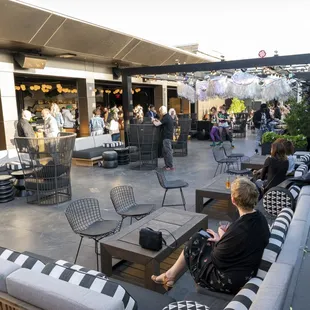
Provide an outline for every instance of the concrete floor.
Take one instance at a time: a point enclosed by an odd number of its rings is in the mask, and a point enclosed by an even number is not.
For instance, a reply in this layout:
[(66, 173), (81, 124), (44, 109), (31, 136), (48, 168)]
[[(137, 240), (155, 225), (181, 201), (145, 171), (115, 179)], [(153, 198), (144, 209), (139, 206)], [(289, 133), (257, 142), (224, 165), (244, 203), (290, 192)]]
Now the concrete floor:
[[(57, 206), (36, 206), (27, 204), (25, 198), (17, 198), (9, 203), (0, 205), (0, 245), (20, 251), (29, 251), (52, 258), (73, 261), (78, 246), (79, 236), (75, 235), (69, 226), (64, 213), (67, 203)], [(155, 203), (160, 208), (164, 191), (159, 185), (156, 175), (153, 171), (141, 171), (131, 170), (126, 166), (121, 166), (116, 169), (109, 170), (94, 166), (93, 168), (72, 166), (72, 184), (73, 200), (88, 197), (98, 198), (104, 218), (109, 219), (119, 219), (110, 200), (109, 193), (112, 188), (119, 185), (133, 185), (137, 202)], [(184, 190), (188, 211), (194, 211), (195, 195), (195, 189), (203, 187), (213, 176), (216, 167), (209, 141), (200, 141), (194, 140), (189, 142), (189, 156), (175, 158), (176, 171), (167, 173), (167, 178), (180, 178), (186, 180), (190, 186)], [(94, 243), (90, 240), (84, 240), (78, 260), (78, 263), (89, 268), (95, 268)], [(235, 139), (235, 152), (244, 152), (248, 155), (254, 154), (254, 139), (251, 135), (246, 139)], [(169, 191), (167, 197), (167, 203), (178, 203), (181, 199), (178, 191)], [(218, 221), (210, 221), (210, 227), (215, 228)], [(159, 159), (159, 167), (163, 166), (163, 160)], [(124, 226), (129, 224), (129, 220), (124, 222)]]

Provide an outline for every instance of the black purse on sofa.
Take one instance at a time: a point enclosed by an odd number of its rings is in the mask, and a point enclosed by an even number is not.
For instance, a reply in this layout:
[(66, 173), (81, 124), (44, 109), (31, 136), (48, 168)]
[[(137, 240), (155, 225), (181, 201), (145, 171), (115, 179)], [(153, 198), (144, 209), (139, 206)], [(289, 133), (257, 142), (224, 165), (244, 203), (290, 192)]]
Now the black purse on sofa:
[[(156, 231), (150, 228), (151, 227), (145, 227), (147, 228), (142, 228), (139, 233), (139, 243), (142, 248), (149, 249), (149, 250), (158, 251), (162, 249), (162, 244), (167, 245), (165, 240), (163, 239), (161, 230), (157, 231)], [(173, 249), (176, 248), (177, 244), (175, 237), (168, 231), (165, 229), (160, 229), (166, 231), (174, 238), (176, 245), (175, 247), (169, 247)]]

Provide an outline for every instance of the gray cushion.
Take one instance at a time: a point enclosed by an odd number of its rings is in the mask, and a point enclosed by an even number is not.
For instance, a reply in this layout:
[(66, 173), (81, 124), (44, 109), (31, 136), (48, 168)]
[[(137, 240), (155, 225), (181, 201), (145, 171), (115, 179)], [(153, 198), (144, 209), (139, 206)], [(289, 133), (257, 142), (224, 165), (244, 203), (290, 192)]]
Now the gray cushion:
[(42, 273), (54, 278), (82, 287), (86, 288), (93, 291), (109, 296), (115, 300), (119, 300), (122, 301), (126, 310), (134, 310), (138, 308), (135, 301), (122, 286), (105, 277), (97, 277), (88, 273), (77, 271), (69, 268), (54, 264), (48, 264), (42, 271)]
[(283, 245), (282, 249), (277, 259), (277, 263), (283, 263), (288, 264), (292, 266), (294, 266), (297, 260), (297, 258), (301, 250), (301, 245), (303, 238), (308, 232), (308, 226), (306, 222), (297, 220), (294, 219), (291, 224), (288, 231), (285, 242)]
[(42, 309), (49, 310), (102, 310), (104, 305), (104, 310), (125, 310), (121, 300), (116, 300), (109, 296), (75, 285), (39, 273), (35, 273), (25, 269), (20, 269), (7, 276), (7, 287), (8, 293), (12, 296), (35, 306)]
[(307, 221), (309, 214), (310, 208), (309, 210), (310, 198), (308, 195), (302, 195), (298, 200), (294, 216), (294, 219), (298, 220)]
[(0, 291), (3, 292), (7, 292), (6, 279), (8, 275), (9, 275), (16, 270), (20, 269), (21, 267), (18, 265), (14, 263), (0, 258)]
[(265, 309), (276, 310), (283, 310), (283, 305), (291, 279), (293, 268), (292, 266), (286, 264), (282, 264), (275, 262), (271, 267), (265, 278), (258, 291), (255, 299), (250, 309), (253, 310), (261, 310)]
[(102, 146), (104, 142), (105, 143), (110, 143), (112, 142), (112, 138), (110, 134), (105, 134), (101, 135), (93, 136), (94, 142), (94, 146), (97, 147)]
[(86, 149), (93, 148), (95, 147), (95, 143), (93, 137), (91, 136), (89, 137), (87, 137), (77, 138), (75, 141), (74, 151), (80, 151)]
[(308, 186), (303, 186), (300, 192), (299, 197), (301, 197), (303, 195), (309, 195), (310, 197), (310, 185), (306, 185)]
[(100, 157), (101, 159), (102, 155), (102, 153), (107, 149), (101, 146), (99, 147), (95, 147), (82, 150), (77, 151), (73, 151), (73, 158), (91, 159)]

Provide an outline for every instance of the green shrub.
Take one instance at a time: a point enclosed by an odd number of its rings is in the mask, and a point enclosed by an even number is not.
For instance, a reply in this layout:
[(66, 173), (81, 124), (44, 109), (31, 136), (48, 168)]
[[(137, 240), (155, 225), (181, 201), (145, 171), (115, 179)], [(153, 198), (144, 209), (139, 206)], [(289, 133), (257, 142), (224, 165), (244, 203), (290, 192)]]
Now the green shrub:
[(306, 136), (299, 134), (301, 135), (294, 135), (296, 136), (288, 135), (280, 135), (273, 132), (267, 132), (263, 134), (262, 139), (262, 143), (272, 143), (279, 138), (282, 138), (291, 141), (296, 149), (301, 149), (306, 147), (307, 145), (307, 140)]

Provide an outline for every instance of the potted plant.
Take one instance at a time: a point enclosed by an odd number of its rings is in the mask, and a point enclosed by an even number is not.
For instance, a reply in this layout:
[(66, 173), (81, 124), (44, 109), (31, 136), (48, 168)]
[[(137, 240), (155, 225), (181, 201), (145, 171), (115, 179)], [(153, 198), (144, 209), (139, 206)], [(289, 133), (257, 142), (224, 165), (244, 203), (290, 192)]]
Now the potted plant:
[(262, 155), (267, 155), (271, 153), (271, 145), (276, 139), (281, 138), (288, 140), (292, 142), (296, 151), (305, 151), (307, 147), (307, 140), (306, 136), (302, 135), (294, 135), (296, 136), (288, 135), (279, 135), (273, 132), (267, 132), (263, 134), (262, 139)]
[(291, 100), (290, 103), (290, 111), (284, 120), (287, 126), (288, 131), (292, 136), (303, 135), (307, 138), (307, 142), (306, 149), (307, 151), (307, 145), (309, 149), (310, 135), (310, 108), (309, 104), (305, 101), (299, 102), (298, 104), (296, 100)]
[(280, 137), (279, 135), (274, 132), (265, 132), (262, 137), (261, 154), (263, 155), (267, 155), (271, 153), (271, 145), (276, 139)]

